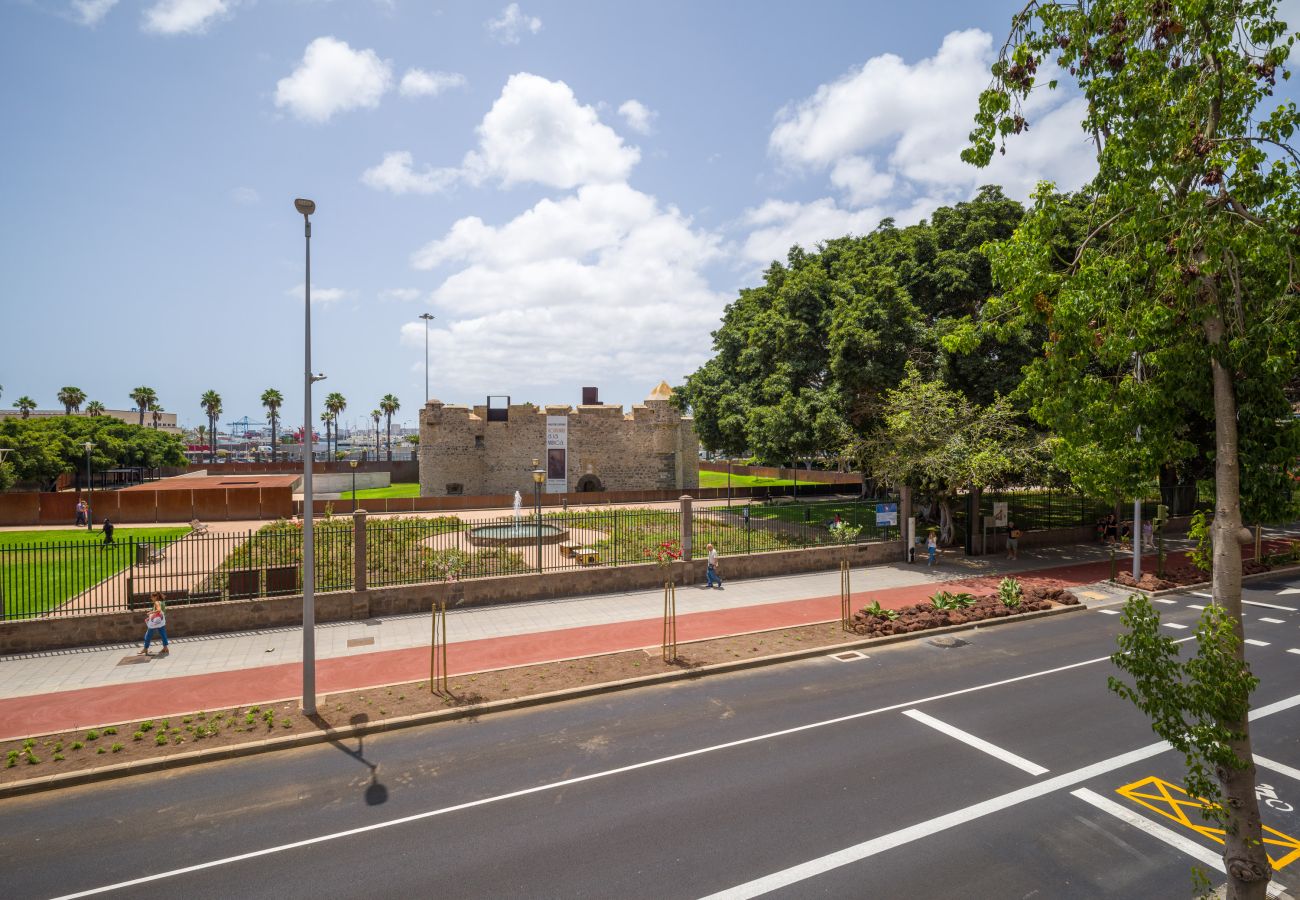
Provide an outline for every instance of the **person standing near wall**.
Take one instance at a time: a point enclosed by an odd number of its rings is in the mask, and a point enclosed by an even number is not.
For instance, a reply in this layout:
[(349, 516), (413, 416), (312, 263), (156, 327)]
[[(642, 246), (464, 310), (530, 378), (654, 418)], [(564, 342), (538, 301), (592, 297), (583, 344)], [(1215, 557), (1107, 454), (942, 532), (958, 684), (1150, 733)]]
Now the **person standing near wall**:
[(161, 593), (155, 593), (151, 595), (152, 605), (146, 616), (146, 629), (143, 648), (138, 655), (148, 655), (150, 643), (155, 633), (160, 637), (163, 645), (161, 656), (169, 655), (169, 642), (166, 630), (165, 606)]

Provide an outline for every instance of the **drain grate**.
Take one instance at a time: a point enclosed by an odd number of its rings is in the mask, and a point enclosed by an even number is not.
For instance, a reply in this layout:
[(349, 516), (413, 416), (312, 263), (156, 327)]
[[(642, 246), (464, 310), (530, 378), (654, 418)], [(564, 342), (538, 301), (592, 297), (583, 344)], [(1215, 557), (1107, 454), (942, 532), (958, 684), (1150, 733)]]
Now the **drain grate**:
[(868, 658), (866, 655), (857, 651), (844, 651), (844, 652), (833, 654), (832, 658), (838, 661), (848, 662)]
[(372, 645), (376, 642), (373, 637), (365, 637), (363, 638), (359, 638), (349, 639), (347, 642), (347, 647), (351, 648), (363, 646)]
[(931, 639), (927, 642), (931, 645), (945, 649), (967, 646), (969, 642), (965, 640), (958, 638), (946, 636), (942, 636)]

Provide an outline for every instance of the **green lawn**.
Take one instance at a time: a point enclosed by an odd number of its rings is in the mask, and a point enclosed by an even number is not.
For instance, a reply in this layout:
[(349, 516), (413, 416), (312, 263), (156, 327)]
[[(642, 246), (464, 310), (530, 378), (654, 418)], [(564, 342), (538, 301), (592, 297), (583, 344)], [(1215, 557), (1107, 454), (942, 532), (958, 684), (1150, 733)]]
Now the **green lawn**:
[[(377, 488), (363, 489), (356, 491), (356, 499), (403, 498), (412, 498), (420, 496), (418, 483), (394, 483), (384, 488)], [(345, 491), (340, 495), (342, 499), (352, 499), (353, 491)]]
[(3, 598), (3, 614), (6, 619), (31, 617), (55, 607), (101, 581), (125, 569), (133, 561), (131, 538), (164, 544), (171, 542), (190, 532), (188, 526), (156, 528), (116, 528), (114, 534), (115, 545), (101, 549), (103, 534), (98, 530), (71, 529), (0, 532), (0, 594)]
[[(731, 474), (731, 487), (768, 487), (791, 486), (795, 484), (795, 480)], [(728, 476), (726, 472), (719, 472), (700, 470), (699, 475), (699, 487), (704, 488), (726, 488), (728, 483)], [(800, 480), (799, 485), (819, 483)]]

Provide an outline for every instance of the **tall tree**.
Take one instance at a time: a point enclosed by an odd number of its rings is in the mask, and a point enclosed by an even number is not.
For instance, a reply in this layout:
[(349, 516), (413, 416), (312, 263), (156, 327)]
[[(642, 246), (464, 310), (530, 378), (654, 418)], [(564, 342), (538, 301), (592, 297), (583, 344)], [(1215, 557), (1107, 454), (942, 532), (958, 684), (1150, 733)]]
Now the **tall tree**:
[(26, 419), (30, 417), (30, 412), (38, 407), (36, 402), (28, 396), (24, 395), (19, 398), (13, 403), (13, 407), (19, 410), (22, 419)]
[(394, 394), (390, 393), (383, 396), (379, 403), (380, 410), (384, 413), (385, 419), (387, 455), (389, 463), (393, 461), (393, 452), (391, 434), (391, 426), (392, 418), (400, 409), (400, 401)]
[(150, 405), (151, 422), (152, 426), (155, 430), (159, 428), (164, 410), (162, 406), (156, 403)]
[[(1181, 410), (1192, 409), (1214, 423), (1215, 506), (1212, 577), (1214, 602), (1202, 616), (1196, 659), (1180, 664), (1177, 647), (1158, 632), (1159, 616), (1140, 600), (1130, 601), (1118, 664), (1133, 678), (1112, 685), (1150, 715), (1154, 729), (1187, 757), (1189, 792), (1207, 799), (1226, 830), (1223, 854), (1230, 898), (1263, 898), (1271, 870), (1262, 840), (1248, 714), (1255, 680), (1244, 662), (1241, 587), (1242, 516), (1272, 520), (1291, 505), (1298, 425), (1285, 414), (1288, 385), (1296, 384), (1300, 318), (1294, 275), (1300, 243), (1300, 156), (1290, 142), (1300, 124), (1296, 104), (1269, 99), (1296, 40), (1275, 16), (1275, 0), (1083, 0), (1029, 5), (1013, 19), (1011, 35), (993, 69), (993, 83), (982, 96), (967, 160), (983, 165), (1027, 124), (1024, 102), (1035, 85), (1037, 68), (1051, 59), (1080, 86), (1087, 105), (1084, 125), (1098, 148), (1099, 174), (1087, 191), (1088, 235), (1072, 253), (1058, 254), (1064, 201), (1043, 189), (1014, 239), (991, 254), (996, 278), (1008, 288), (1006, 309), (1047, 327), (1049, 340), (1030, 372), (1040, 399), (1034, 411), (1090, 469), (1091, 478), (1122, 486), (1147, 477), (1169, 457), (1195, 453)], [(1089, 421), (1090, 412), (1104, 408), (1110, 425)], [(1141, 443), (1130, 436), (1142, 424)]]
[(373, 409), (370, 415), (374, 423), (375, 447), (375, 458), (377, 462), (379, 458), (379, 423), (382, 415), (379, 409)]
[(217, 457), (217, 440), (218, 430), (217, 425), (218, 419), (222, 412), (222, 397), (214, 390), (208, 390), (202, 394), (200, 402), (201, 406), (204, 410), (208, 420), (208, 427), (210, 451), (210, 463), (215, 464)]
[(331, 392), (326, 397), (324, 404), (327, 410), (331, 413), (334, 433), (334, 444), (333, 453), (330, 458), (334, 459), (337, 455), (337, 446), (339, 430), (339, 421), (342, 413), (347, 407), (346, 398), (339, 392)]
[(131, 391), (129, 396), (138, 409), (139, 413), (139, 425), (144, 426), (144, 415), (150, 405), (157, 402), (157, 394), (152, 388), (145, 386), (140, 386)]
[(325, 427), (325, 451), (327, 460), (331, 458), (330, 441), (331, 427), (335, 419), (335, 414), (327, 410), (321, 413), (320, 418)]
[(65, 415), (70, 415), (75, 411), (79, 411), (81, 405), (85, 402), (86, 396), (85, 392), (79, 388), (72, 386), (64, 386), (58, 393), (58, 399), (65, 407)]
[(88, 403), (86, 408), (87, 416), (92, 417), (97, 417), (102, 416), (105, 408), (103, 404), (99, 401), (95, 400)]
[(278, 438), (279, 409), (283, 403), (283, 397), (280, 391), (273, 388), (269, 388), (262, 393), (261, 398), (262, 405), (267, 409), (268, 420), (271, 426), (271, 459), (272, 463), (276, 462)]

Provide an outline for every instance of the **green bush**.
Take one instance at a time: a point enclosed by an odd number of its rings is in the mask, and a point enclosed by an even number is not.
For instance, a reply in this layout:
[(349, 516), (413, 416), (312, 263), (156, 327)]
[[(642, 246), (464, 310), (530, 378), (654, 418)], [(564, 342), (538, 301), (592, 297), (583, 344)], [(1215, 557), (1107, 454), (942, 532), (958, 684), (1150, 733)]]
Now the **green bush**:
[(1021, 585), (1015, 578), (1005, 578), (1000, 581), (998, 592), (1000, 601), (1007, 607), (1013, 609), (1018, 608), (1021, 604), (1023, 597)]

